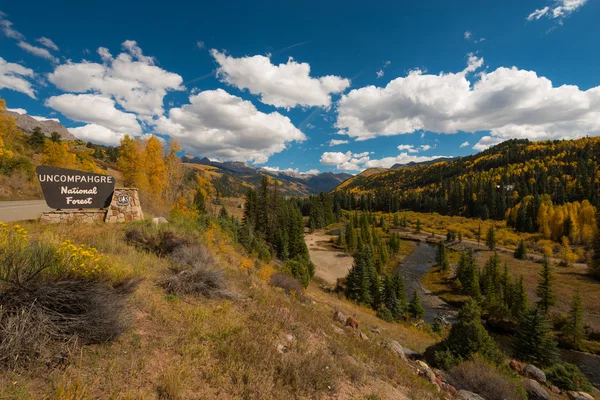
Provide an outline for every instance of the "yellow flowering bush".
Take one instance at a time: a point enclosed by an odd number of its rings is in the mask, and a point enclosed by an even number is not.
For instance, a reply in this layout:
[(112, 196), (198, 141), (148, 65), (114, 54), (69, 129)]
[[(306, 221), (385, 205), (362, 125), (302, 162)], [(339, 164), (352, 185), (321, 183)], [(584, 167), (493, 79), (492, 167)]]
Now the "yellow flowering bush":
[(89, 246), (83, 245), (78, 246), (74, 244), (69, 240), (65, 240), (58, 248), (58, 252), (61, 262), (61, 269), (69, 275), (71, 274), (88, 278), (96, 278), (102, 276), (107, 270), (112, 269), (110, 262), (94, 248)]

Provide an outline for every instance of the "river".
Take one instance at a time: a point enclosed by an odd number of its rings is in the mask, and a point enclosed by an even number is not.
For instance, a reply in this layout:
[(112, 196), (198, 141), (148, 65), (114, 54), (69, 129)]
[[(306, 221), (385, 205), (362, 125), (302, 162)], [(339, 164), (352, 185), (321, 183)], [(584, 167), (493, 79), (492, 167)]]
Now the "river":
[[(424, 320), (428, 323), (433, 323), (438, 316), (443, 316), (447, 321), (452, 321), (452, 316), (456, 314), (456, 308), (452, 307), (436, 296), (432, 294), (422, 286), (422, 278), (430, 269), (435, 263), (435, 259), (437, 248), (431, 245), (419, 242), (413, 252), (402, 260), (396, 270), (402, 274), (405, 280), (407, 297), (410, 299), (416, 289), (422, 301), (425, 312)], [(600, 386), (600, 356), (565, 349), (561, 349), (561, 358), (565, 361), (577, 365), (590, 381), (598, 387)], [(494, 337), (504, 351), (510, 354), (512, 346), (512, 337), (506, 334), (502, 335), (495, 333)]]

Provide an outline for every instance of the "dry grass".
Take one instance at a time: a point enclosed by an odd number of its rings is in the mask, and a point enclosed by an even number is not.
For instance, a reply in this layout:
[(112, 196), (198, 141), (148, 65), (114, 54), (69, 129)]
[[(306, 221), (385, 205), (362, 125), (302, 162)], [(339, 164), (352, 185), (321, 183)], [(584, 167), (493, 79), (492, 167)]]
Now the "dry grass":
[[(244, 297), (243, 302), (220, 299), (186, 301), (177, 297), (166, 297), (164, 291), (152, 283), (163, 279), (172, 266), (171, 259), (144, 252), (118, 242), (124, 236), (124, 228), (100, 226), (88, 232), (60, 227), (36, 228), (46, 230), (61, 238), (70, 238), (79, 243), (90, 243), (124, 263), (140, 264), (134, 268), (145, 278), (133, 295), (132, 304), (135, 318), (130, 328), (111, 344), (83, 345), (66, 367), (56, 368), (36, 367), (19, 373), (9, 370), (0, 370), (0, 398), (21, 399), (54, 398), (106, 398), (125, 399), (166, 398), (241, 398), (264, 399), (315, 398), (362, 398), (374, 393), (386, 393), (386, 397), (399, 398), (431, 399), (439, 397), (427, 380), (416, 377), (410, 367), (378, 344), (388, 337), (420, 352), (434, 342), (434, 338), (417, 328), (395, 324), (388, 324), (376, 318), (371, 310), (356, 308), (350, 303), (310, 287), (306, 296), (315, 301), (300, 301), (263, 282), (239, 267), (243, 256), (238, 247), (226, 242), (220, 232), (210, 230), (200, 238), (218, 261), (233, 289)], [(357, 317), (370, 340), (363, 341), (353, 335), (336, 333), (331, 325), (334, 307)], [(381, 334), (370, 333), (369, 326), (378, 326)]]
[(449, 371), (448, 374), (451, 383), (459, 390), (467, 390), (478, 394), (488, 400), (521, 400), (527, 398), (517, 381), (508, 378), (498, 371), (498, 369), (488, 364), (482, 360), (477, 358), (473, 360), (464, 362)]

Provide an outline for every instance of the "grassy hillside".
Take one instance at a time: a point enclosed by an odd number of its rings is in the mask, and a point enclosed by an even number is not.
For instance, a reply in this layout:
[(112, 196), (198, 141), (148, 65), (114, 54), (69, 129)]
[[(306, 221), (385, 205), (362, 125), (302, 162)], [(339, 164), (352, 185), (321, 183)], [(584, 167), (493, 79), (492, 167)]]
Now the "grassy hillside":
[[(158, 228), (145, 224), (96, 226), (92, 229), (75, 229), (65, 226), (24, 225), (29, 238), (48, 238), (60, 248), (66, 240), (96, 248), (112, 267), (96, 275), (85, 275), (94, 282), (106, 282), (116, 288), (125, 281), (136, 281), (137, 285), (123, 310), (115, 309), (114, 313), (130, 316), (127, 327), (122, 334), (96, 344), (73, 340), (76, 336), (62, 334), (48, 338), (38, 335), (29, 337), (28, 345), (37, 344), (37, 353), (23, 347), (19, 358), (6, 359), (7, 335), (0, 339), (0, 398), (21, 399), (47, 399), (102, 398), (134, 399), (249, 398), (255, 399), (296, 398), (439, 398), (435, 387), (425, 379), (416, 377), (415, 368), (381, 346), (380, 342), (393, 339), (420, 352), (436, 340), (430, 333), (407, 325), (389, 324), (375, 318), (374, 313), (327, 294), (314, 287), (303, 294), (286, 295), (284, 290), (269, 285), (270, 276), (279, 267), (275, 264), (263, 263), (245, 254), (220, 227), (218, 220), (207, 220), (198, 225), (183, 225)], [(156, 248), (145, 244), (145, 250), (136, 245), (131, 232), (158, 237), (164, 232), (170, 232), (171, 243), (185, 243), (185, 249), (195, 249), (195, 266), (216, 275), (222, 288), (221, 293), (209, 288), (200, 292), (179, 292), (164, 282), (173, 282), (183, 256), (181, 252), (155, 254)], [(332, 321), (333, 310), (340, 310), (358, 320), (367, 340), (362, 339)], [(35, 285), (47, 285), (67, 279), (78, 282), (81, 271), (45, 273)], [(9, 316), (13, 324), (26, 323), (25, 316)], [(6, 328), (6, 314), (0, 314), (0, 324)], [(20, 338), (18, 331), (10, 331), (9, 339)], [(59, 353), (54, 352), (58, 343), (63, 350)], [(5, 291), (7, 282), (0, 286)]]

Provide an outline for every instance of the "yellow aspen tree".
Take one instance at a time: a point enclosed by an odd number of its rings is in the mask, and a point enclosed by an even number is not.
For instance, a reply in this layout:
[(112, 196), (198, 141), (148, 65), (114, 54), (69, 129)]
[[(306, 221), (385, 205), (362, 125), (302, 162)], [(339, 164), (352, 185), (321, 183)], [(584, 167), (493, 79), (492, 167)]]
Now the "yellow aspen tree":
[(144, 172), (142, 156), (142, 145), (140, 141), (125, 134), (125, 137), (120, 141), (119, 154), (117, 162), (118, 166), (123, 178), (123, 185), (126, 187), (136, 187), (141, 190), (144, 183)]
[(44, 148), (42, 154), (42, 164), (45, 165), (66, 168), (74, 168), (76, 165), (76, 155), (70, 152), (70, 148), (66, 142), (55, 142), (48, 140), (44, 144)]
[(548, 205), (545, 203), (540, 204), (540, 205), (537, 217), (537, 223), (539, 227), (540, 232), (545, 239), (550, 239), (551, 235), (550, 218), (549, 214), (552, 207), (552, 204)]
[(6, 104), (4, 100), (0, 98), (0, 137), (5, 143), (5, 147), (13, 143), (15, 138), (20, 134), (20, 130), (16, 125), (15, 119), (10, 115), (6, 114)]
[(13, 157), (13, 152), (7, 149), (1, 136), (0, 138), (0, 163), (2, 163)]
[(563, 207), (559, 206), (554, 211), (551, 225), (552, 235), (552, 239), (556, 241), (560, 240), (563, 235), (564, 231), (564, 223), (565, 217)]
[(166, 184), (167, 174), (167, 170), (163, 156), (163, 149), (162, 144), (156, 136), (153, 135), (147, 140), (144, 153), (144, 169), (147, 179), (148, 187), (147, 189), (154, 201), (159, 201), (162, 197)]

